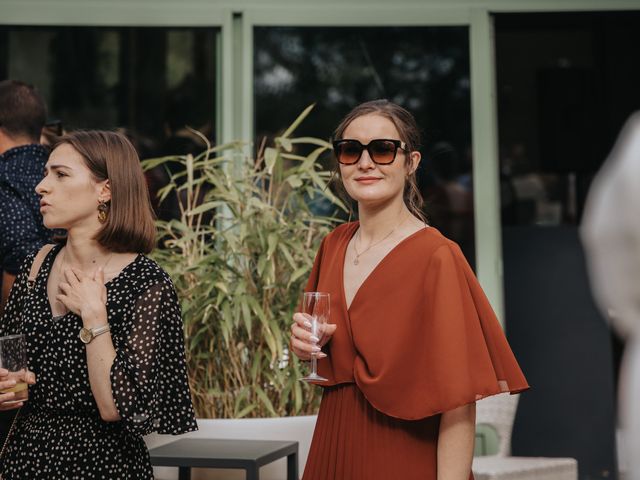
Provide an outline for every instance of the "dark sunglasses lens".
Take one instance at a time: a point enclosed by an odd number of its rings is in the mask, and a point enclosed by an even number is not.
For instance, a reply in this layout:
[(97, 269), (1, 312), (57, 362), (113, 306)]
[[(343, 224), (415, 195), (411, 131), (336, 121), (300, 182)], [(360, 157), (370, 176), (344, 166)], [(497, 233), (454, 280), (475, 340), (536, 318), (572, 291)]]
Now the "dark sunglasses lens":
[(346, 141), (339, 144), (336, 154), (339, 162), (345, 164), (351, 164), (357, 162), (361, 154), (363, 149), (362, 145), (357, 142), (350, 141)]
[(391, 142), (383, 140), (373, 140), (369, 146), (369, 150), (372, 156), (373, 160), (377, 163), (385, 164), (393, 162), (394, 158), (395, 158), (396, 148), (395, 144)]

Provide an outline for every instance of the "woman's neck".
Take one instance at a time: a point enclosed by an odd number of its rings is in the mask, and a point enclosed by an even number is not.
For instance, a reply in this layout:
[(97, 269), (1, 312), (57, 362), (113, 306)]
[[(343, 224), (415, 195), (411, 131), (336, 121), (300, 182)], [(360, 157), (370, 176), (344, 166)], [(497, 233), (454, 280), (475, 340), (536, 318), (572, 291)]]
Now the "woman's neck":
[(393, 229), (397, 229), (401, 224), (405, 223), (411, 214), (404, 203), (401, 198), (400, 202), (395, 202), (392, 204), (379, 207), (363, 206), (359, 204), (360, 237), (366, 242), (375, 241), (389, 234)]
[(87, 270), (95, 268), (96, 264), (110, 256), (112, 252), (98, 243), (97, 241), (93, 239), (93, 235), (80, 235), (76, 232), (68, 231), (65, 248), (65, 262), (70, 265), (81, 269), (82, 270)]

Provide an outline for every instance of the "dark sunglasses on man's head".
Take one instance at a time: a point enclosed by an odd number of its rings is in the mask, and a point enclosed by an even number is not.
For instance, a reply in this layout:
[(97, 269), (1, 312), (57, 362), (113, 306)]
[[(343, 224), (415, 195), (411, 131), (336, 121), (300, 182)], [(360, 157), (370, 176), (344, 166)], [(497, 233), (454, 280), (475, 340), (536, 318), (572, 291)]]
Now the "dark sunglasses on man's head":
[(406, 151), (406, 144), (400, 140), (386, 139), (377, 139), (371, 140), (366, 146), (357, 140), (347, 139), (333, 141), (334, 152), (338, 162), (344, 165), (351, 165), (358, 162), (365, 148), (373, 162), (380, 165), (387, 165), (392, 163), (395, 159), (398, 149)]

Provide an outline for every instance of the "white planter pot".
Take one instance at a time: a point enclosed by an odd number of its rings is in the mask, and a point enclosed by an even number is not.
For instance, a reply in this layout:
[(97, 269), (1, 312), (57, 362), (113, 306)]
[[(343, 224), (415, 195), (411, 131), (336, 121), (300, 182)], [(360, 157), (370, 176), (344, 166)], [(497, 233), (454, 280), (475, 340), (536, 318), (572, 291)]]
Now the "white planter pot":
[[(145, 437), (146, 444), (150, 449), (182, 438), (239, 439), (266, 440), (290, 440), (299, 442), (299, 471), (301, 476), (305, 465), (316, 421), (316, 416), (288, 417), (252, 419), (198, 419), (199, 431), (179, 436), (153, 434)], [(244, 471), (240, 470), (214, 469), (192, 469), (192, 480), (245, 480)], [(260, 468), (260, 480), (281, 480), (286, 477), (286, 459), (284, 458)], [(155, 467), (154, 473), (157, 480), (174, 480), (178, 478), (177, 468)]]

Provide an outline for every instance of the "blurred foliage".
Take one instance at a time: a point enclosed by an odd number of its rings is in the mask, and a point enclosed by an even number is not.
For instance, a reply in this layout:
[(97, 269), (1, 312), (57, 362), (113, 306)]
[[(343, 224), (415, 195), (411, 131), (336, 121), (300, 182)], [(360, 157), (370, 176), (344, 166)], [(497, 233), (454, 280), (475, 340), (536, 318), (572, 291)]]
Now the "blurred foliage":
[(314, 204), (328, 202), (338, 208), (345, 208), (327, 186), (332, 173), (319, 166), (318, 157), (332, 148), (328, 142), (310, 137), (295, 138), (291, 135), (313, 107), (308, 107), (284, 133), (275, 139), (274, 146), (261, 149), (255, 160), (244, 155), (247, 145), (236, 143), (209, 148), (198, 156), (173, 156), (144, 161), (145, 170), (171, 164), (171, 182), (158, 193), (163, 199), (173, 192), (178, 194), (181, 215), (179, 219), (158, 222), (162, 246), (153, 255), (171, 276), (175, 284), (183, 309), (189, 378), (197, 416), (205, 418), (231, 418), (299, 415), (314, 413), (319, 401), (317, 388), (300, 381), (307, 367), (288, 352), (289, 328), (320, 241), (335, 226), (334, 218), (314, 215)]

